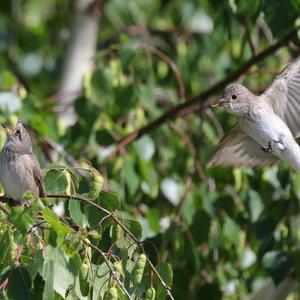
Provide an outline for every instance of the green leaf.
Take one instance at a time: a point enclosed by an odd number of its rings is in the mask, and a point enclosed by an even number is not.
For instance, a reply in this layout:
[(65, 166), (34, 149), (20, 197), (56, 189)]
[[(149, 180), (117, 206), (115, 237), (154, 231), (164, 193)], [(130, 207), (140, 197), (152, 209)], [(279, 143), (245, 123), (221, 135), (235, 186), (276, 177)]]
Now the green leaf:
[(193, 220), (191, 227), (190, 227), (194, 238), (196, 243), (200, 243), (207, 242), (208, 240), (209, 233), (210, 229), (211, 218), (210, 217), (203, 209), (197, 211), (194, 215)]
[(142, 227), (140, 223), (136, 220), (132, 218), (133, 219), (130, 219), (126, 218), (128, 219), (123, 219), (123, 222), (126, 227), (134, 235), (137, 240), (141, 239), (142, 235), (143, 228)]
[(62, 171), (58, 170), (52, 169), (46, 172), (44, 179), (45, 183), (45, 187), (48, 194), (63, 194), (67, 188), (68, 186), (68, 181), (65, 174)]
[(31, 280), (31, 278), (27, 270), (27, 269), (22, 266), (20, 266), (10, 271), (9, 275), (9, 279), (7, 289), (7, 295), (9, 299), (19, 300), (28, 299), (30, 298)]
[[(278, 1), (263, 1), (263, 6), (262, 8), (267, 22), (271, 29), (274, 36), (275, 37), (290, 29), (294, 24), (294, 22), (298, 16), (299, 3), (296, 1), (276, 0)], [(277, 21), (280, 20), (280, 22)]]
[(298, 199), (300, 199), (300, 174), (296, 173), (296, 175), (295, 173), (293, 177), (292, 184), (293, 190)]
[[(156, 267), (157, 270), (160, 275), (166, 284), (170, 287), (172, 286), (173, 278), (173, 271), (171, 265), (166, 263), (160, 262)], [(157, 285), (156, 289), (157, 293), (157, 299), (165, 299), (165, 298), (167, 294), (166, 290), (160, 282), (161, 281), (157, 280)]]
[(25, 208), (21, 206), (11, 207), (11, 213), (9, 217), (10, 222), (14, 224), (19, 231), (23, 234), (26, 234), (27, 232), (31, 227), (34, 223), (37, 212), (35, 208), (33, 207)]
[(86, 216), (82, 213), (81, 209), (81, 205), (80, 201), (71, 199), (68, 203), (68, 207), (70, 215), (75, 222), (82, 227), (87, 225), (87, 223)]
[(64, 236), (70, 232), (70, 231), (69, 227), (65, 225), (60, 222), (57, 216), (54, 212), (47, 208), (45, 208), (41, 211), (44, 218), (52, 227), (54, 229), (58, 236)]
[(147, 161), (151, 160), (155, 152), (155, 145), (153, 141), (149, 135), (145, 135), (134, 143), (134, 145), (140, 158), (145, 161)]
[[(120, 209), (121, 208), (120, 201), (116, 193), (105, 191), (102, 190), (100, 194), (97, 199), (93, 201), (110, 212), (114, 212)], [(93, 228), (97, 227), (101, 221), (107, 214), (99, 209), (98, 209), (93, 206), (89, 205), (85, 205), (85, 209), (84, 210), (90, 227)], [(102, 229), (104, 230), (109, 226), (113, 224), (111, 218), (106, 218), (104, 222), (101, 223)]]
[(172, 178), (166, 178), (162, 180), (161, 184), (161, 188), (162, 192), (167, 199), (175, 206), (176, 206), (179, 204), (180, 196), (180, 183)]
[(102, 129), (96, 132), (96, 140), (97, 144), (102, 145), (108, 146), (114, 144), (115, 141), (111, 134), (106, 130)]
[(159, 211), (157, 209), (153, 208), (154, 209), (149, 209), (146, 215), (148, 221), (151, 228), (156, 234), (160, 232), (160, 223), (159, 225), (160, 218)]
[(126, 186), (127, 186), (130, 196), (133, 196), (136, 192), (139, 186), (140, 181), (135, 169), (135, 163), (132, 157), (128, 156), (125, 159), (124, 165), (125, 177)]
[(51, 289), (55, 291), (64, 298), (65, 298), (66, 293), (70, 286), (74, 284), (75, 277), (70, 270), (69, 259), (64, 252), (60, 249), (51, 247), (52, 246), (48, 246), (43, 250), (44, 263), (43, 268), (40, 274), (43, 278), (46, 284), (44, 292), (43, 298), (48, 300), (53, 299)]
[(2, 86), (4, 90), (12, 90), (14, 85), (15, 85), (19, 82), (18, 81), (14, 74), (9, 71), (5, 70), (0, 73), (1, 83)]
[(232, 219), (228, 218), (226, 218), (223, 227), (223, 233), (227, 240), (233, 244), (234, 244), (238, 245), (240, 241), (240, 228)]
[(103, 296), (109, 284), (110, 272), (106, 264), (107, 263), (104, 263), (100, 265), (101, 266), (92, 264), (92, 274), (94, 274), (93, 279), (92, 285), (93, 287), (93, 300), (98, 300), (100, 296), (104, 297)]
[(104, 208), (111, 212), (115, 211), (121, 208), (121, 206), (119, 198), (117, 194), (113, 192), (103, 191), (102, 190), (96, 202)]
[(124, 224), (127, 229), (132, 233), (134, 234), (134, 235), (137, 239), (141, 239), (143, 230), (143, 228), (140, 222), (133, 216), (123, 211), (118, 211), (116, 214), (122, 224)]
[(10, 243), (9, 230), (6, 230), (3, 235), (3, 232), (1, 237), (0, 244), (1, 244), (0, 251), (0, 265), (2, 264), (5, 258), (10, 247)]
[(257, 192), (253, 190), (250, 190), (249, 193), (249, 205), (251, 218), (252, 222), (256, 222), (258, 219), (264, 208), (261, 198)]
[(270, 251), (265, 254), (263, 258), (263, 264), (265, 267), (269, 272), (276, 285), (278, 284), (289, 274), (293, 267), (293, 262), (291, 258), (288, 254), (281, 251), (275, 250), (274, 251)]
[[(99, 210), (95, 209), (95, 207), (88, 205), (90, 206), (86, 206), (84, 210), (85, 212), (84, 214), (87, 218), (88, 223), (90, 228), (94, 228), (98, 226), (104, 216), (106, 216), (106, 214)], [(112, 224), (110, 219), (104, 224), (102, 224), (102, 226), (104, 225), (108, 223), (108, 225), (107, 226)], [(104, 226), (104, 230), (106, 227)]]
[(53, 265), (54, 265), (53, 261), (49, 260), (48, 260), (44, 262), (44, 264), (42, 272), (42, 276), (44, 277), (45, 283), (43, 294), (43, 300), (50, 300), (54, 298), (54, 292), (53, 285), (54, 277), (54, 269)]

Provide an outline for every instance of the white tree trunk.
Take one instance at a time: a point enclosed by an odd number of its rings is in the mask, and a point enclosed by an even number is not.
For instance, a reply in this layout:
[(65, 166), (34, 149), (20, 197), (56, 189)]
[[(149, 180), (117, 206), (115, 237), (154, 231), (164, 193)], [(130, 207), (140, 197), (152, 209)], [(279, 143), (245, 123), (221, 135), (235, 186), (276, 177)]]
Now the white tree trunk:
[(74, 100), (80, 91), (81, 93), (83, 76), (87, 72), (91, 70), (92, 66), (92, 59), (95, 53), (96, 47), (100, 10), (91, 8), (94, 2), (95, 4), (95, 0), (76, 0), (75, 9), (69, 44), (66, 52), (60, 81), (58, 107), (65, 126), (69, 126), (75, 122), (76, 118), (73, 106)]

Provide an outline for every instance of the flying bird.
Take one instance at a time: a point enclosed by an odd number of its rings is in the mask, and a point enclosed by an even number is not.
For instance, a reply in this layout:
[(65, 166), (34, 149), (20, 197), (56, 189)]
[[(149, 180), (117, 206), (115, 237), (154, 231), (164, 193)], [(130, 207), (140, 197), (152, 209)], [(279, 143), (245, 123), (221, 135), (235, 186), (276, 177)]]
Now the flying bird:
[(240, 84), (232, 84), (227, 87), (224, 92), (223, 97), (215, 106), (223, 107), (229, 112), (238, 117), (238, 122), (220, 142), (218, 149), (210, 160), (208, 165), (246, 166), (252, 166), (272, 164), (280, 159), (286, 162), (299, 173), (300, 171), (300, 148), (295, 139), (300, 136), (300, 55), (296, 60), (284, 69), (265, 92), (259, 96), (255, 95), (244, 86)]

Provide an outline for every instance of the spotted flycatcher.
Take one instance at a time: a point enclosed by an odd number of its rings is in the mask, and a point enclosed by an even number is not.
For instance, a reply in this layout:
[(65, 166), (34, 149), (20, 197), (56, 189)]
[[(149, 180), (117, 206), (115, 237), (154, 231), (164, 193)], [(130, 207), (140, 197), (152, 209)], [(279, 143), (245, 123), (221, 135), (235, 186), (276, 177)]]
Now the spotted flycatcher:
[(244, 165), (253, 166), (273, 163), (278, 159), (284, 160), (297, 171), (300, 172), (300, 147), (294, 139), (300, 137), (300, 56), (279, 74), (269, 88), (260, 96), (255, 95), (242, 85), (238, 84), (232, 84), (225, 89), (223, 97), (216, 105), (224, 107), (231, 113), (235, 114), (238, 118), (238, 122), (221, 141), (219, 147), (209, 163), (210, 165), (219, 164), (233, 166), (240, 166)]
[(0, 154), (0, 180), (6, 195), (16, 201), (23, 201), (23, 196), (26, 191), (32, 192), (32, 194), (38, 197), (42, 197), (46, 196), (43, 179), (43, 174), (38, 161), (32, 151), (32, 146), (30, 137), (25, 128), (23, 126), (20, 117), (14, 130), (6, 127), (7, 126), (2, 125), (5, 129), (7, 133), (7, 140)]

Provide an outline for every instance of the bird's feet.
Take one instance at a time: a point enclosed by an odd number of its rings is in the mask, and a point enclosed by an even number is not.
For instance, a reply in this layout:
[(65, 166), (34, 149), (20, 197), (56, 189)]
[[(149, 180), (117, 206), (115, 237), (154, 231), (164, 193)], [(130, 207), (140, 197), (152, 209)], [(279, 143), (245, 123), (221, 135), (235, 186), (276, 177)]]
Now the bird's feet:
[(268, 142), (268, 147), (261, 147), (262, 150), (267, 153), (271, 153), (273, 150), (272, 146), (273, 146), (271, 141)]
[(28, 200), (24, 200), (24, 199), (20, 201), (20, 205), (25, 208), (28, 207), (30, 207), (30, 202)]
[(273, 140), (268, 142), (268, 147), (261, 147), (262, 150), (267, 153), (271, 153), (273, 152), (273, 148), (274, 144), (276, 144), (279, 150), (284, 150), (285, 148), (285, 147), (282, 140)]

